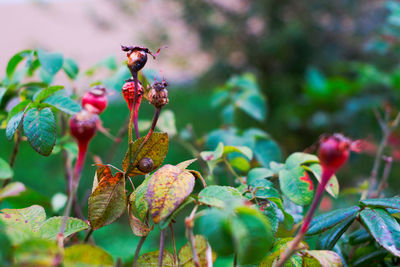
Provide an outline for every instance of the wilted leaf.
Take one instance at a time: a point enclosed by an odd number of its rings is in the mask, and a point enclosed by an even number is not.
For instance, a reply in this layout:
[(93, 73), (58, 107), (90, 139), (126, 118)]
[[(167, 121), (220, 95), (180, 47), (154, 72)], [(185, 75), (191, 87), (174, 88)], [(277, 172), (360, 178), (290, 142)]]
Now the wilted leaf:
[(186, 198), (192, 191), (195, 183), (195, 178), (189, 171), (181, 169), (172, 165), (165, 165), (154, 173), (149, 182), (146, 195), (149, 205), (149, 210), (154, 222), (158, 223), (170, 215)]
[(357, 212), (361, 209), (357, 206), (353, 206), (351, 207), (342, 209), (338, 209), (330, 212), (319, 215), (312, 219), (307, 235), (313, 235), (321, 233), (350, 218), (355, 218), (357, 214)]
[(46, 156), (50, 155), (56, 141), (56, 128), (54, 116), (50, 108), (46, 108), (40, 109), (33, 108), (28, 110), (23, 121), (23, 126), (25, 134), (27, 137), (29, 142), (34, 149), (40, 154)]
[(89, 198), (89, 219), (91, 227), (95, 230), (101, 227), (109, 224), (113, 222), (119, 218), (125, 210), (127, 202), (127, 198), (125, 192), (125, 179), (123, 173), (119, 172), (112, 176), (110, 171), (102, 178), (97, 187), (94, 191)]
[[(212, 255), (211, 260), (214, 262), (216, 258), (216, 254), (211, 252), (211, 248), (208, 244), (206, 238), (200, 235), (196, 235), (195, 238), (195, 249), (199, 260), (200, 266), (212, 266), (212, 261), (210, 264), (207, 260), (207, 253), (211, 253)], [(192, 250), (189, 242), (188, 242), (180, 249), (178, 255), (179, 261), (179, 265), (185, 267), (195, 267)]]
[[(20, 182), (13, 182), (0, 189), (0, 201), (2, 201), (2, 200), (12, 196), (16, 196), (20, 194), (22, 192), (26, 190), (25, 185)], [(0, 160), (0, 169), (1, 167), (1, 158)], [(0, 171), (1, 173), (1, 168)]]
[(198, 196), (199, 198), (199, 202), (203, 203), (203, 204), (212, 206), (220, 208), (224, 208), (226, 205), (228, 203), (235, 199), (241, 199), (241, 195), (239, 191), (235, 188), (228, 186), (211, 185), (201, 190)]
[(296, 204), (301, 205), (306, 205), (310, 203), (313, 197), (314, 186), (312, 181), (305, 170), (300, 165), (294, 168), (289, 170), (283, 170), (279, 172), (279, 177), (280, 187), (282, 191), (290, 200)]
[[(159, 251), (156, 251), (152, 252), (146, 253), (140, 256), (137, 262), (136, 266), (139, 267), (157, 267), (158, 263)], [(162, 266), (171, 267), (176, 267), (175, 263), (174, 262), (174, 256), (169, 252), (164, 249), (163, 254), (163, 261)]]
[(65, 267), (81, 267), (85, 266), (96, 267), (110, 267), (114, 266), (114, 264), (112, 256), (104, 250), (102, 248), (88, 244), (76, 244), (78, 245), (73, 245), (65, 249), (64, 256), (64, 263), (63, 261)]
[[(56, 238), (59, 233), (64, 217), (60, 216), (61, 217), (52, 217), (47, 220), (42, 224), (38, 230), (41, 237), (47, 239), (56, 240)], [(75, 233), (86, 229), (89, 228), (88, 224), (85, 222), (79, 219), (70, 217), (67, 221), (66, 226), (64, 233), (64, 237), (67, 237)]]
[(1, 158), (0, 159), (0, 180), (4, 180), (12, 177), (13, 175), (13, 171), (10, 166), (6, 161)]
[(365, 208), (360, 213), (360, 217), (362, 222), (377, 242), (383, 247), (394, 255), (400, 258), (400, 226), (398, 222), (385, 210), (380, 208), (373, 209)]
[(37, 266), (44, 267), (53, 267), (56, 258), (58, 254), (58, 247), (55, 242), (49, 240), (43, 239), (30, 239), (20, 244), (16, 249), (14, 253), (14, 266), (18, 266), (37, 267)]
[(129, 206), (128, 210), (128, 214), (129, 224), (134, 235), (139, 236), (147, 236), (150, 231), (150, 229), (148, 225), (144, 222), (134, 216), (132, 212), (132, 210)]
[(321, 264), (321, 267), (341, 267), (343, 266), (341, 258), (339, 255), (332, 251), (324, 250), (306, 250), (305, 253), (306, 255), (315, 259)]
[(168, 143), (169, 141), (167, 133), (153, 133), (138, 154), (136, 158), (133, 163), (129, 163), (129, 158), (134, 156), (137, 150), (144, 139), (144, 137), (137, 140), (132, 144), (130, 144), (127, 152), (123, 161), (123, 167), (124, 171), (131, 170), (126, 174), (129, 176), (141, 175), (146, 174), (138, 169), (137, 167), (141, 159), (145, 157), (152, 159), (153, 163), (153, 167), (151, 172), (158, 168), (162, 163), (167, 153), (168, 149)]

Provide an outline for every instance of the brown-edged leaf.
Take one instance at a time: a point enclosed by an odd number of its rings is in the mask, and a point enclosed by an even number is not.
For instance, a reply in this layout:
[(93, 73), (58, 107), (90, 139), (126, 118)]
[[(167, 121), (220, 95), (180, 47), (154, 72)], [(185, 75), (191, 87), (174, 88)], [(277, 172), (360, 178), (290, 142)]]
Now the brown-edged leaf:
[(100, 180), (98, 185), (89, 198), (89, 219), (91, 226), (94, 230), (109, 224), (113, 222), (121, 216), (124, 211), (126, 207), (127, 199), (125, 192), (125, 179), (123, 173), (118, 172), (112, 177), (111, 170), (107, 166), (106, 175)]
[[(146, 254), (141, 255), (137, 262), (136, 266), (141, 267), (157, 267), (158, 263), (159, 251), (153, 251), (155, 252), (144, 253)], [(165, 267), (175, 267), (176, 265), (174, 262), (174, 256), (169, 252), (165, 250), (163, 252), (163, 261), (162, 266)]]
[(158, 223), (169, 216), (186, 198), (192, 191), (195, 183), (195, 178), (189, 171), (181, 169), (172, 165), (165, 165), (153, 174), (153, 175), (149, 182), (146, 195), (149, 206), (150, 213), (155, 223)]
[(123, 168), (127, 175), (130, 176), (141, 175), (146, 174), (138, 169), (138, 165), (141, 159), (145, 157), (150, 158), (153, 162), (153, 168), (149, 172), (153, 171), (159, 167), (162, 163), (167, 153), (168, 149), (168, 145), (169, 141), (167, 133), (153, 133), (137, 155), (135, 160), (131, 164), (129, 161), (130, 158), (133, 158), (144, 139), (143, 137), (130, 144), (127, 152), (123, 161)]
[(139, 236), (147, 236), (150, 231), (150, 229), (146, 222), (142, 222), (142, 221), (133, 215), (132, 209), (130, 204), (128, 204), (128, 213), (129, 223), (132, 231), (134, 235)]

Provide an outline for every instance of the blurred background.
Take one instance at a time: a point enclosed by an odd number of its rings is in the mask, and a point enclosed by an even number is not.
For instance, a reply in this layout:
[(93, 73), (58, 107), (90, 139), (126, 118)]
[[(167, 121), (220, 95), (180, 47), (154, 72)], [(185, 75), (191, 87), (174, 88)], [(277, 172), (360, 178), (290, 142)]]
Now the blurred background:
[[(169, 83), (170, 103), (166, 108), (175, 114), (165, 120), (171, 123), (174, 119), (175, 131), (165, 163), (174, 164), (193, 157), (193, 148), (200, 150), (214, 150), (218, 140), (235, 145), (246, 144), (248, 129), (261, 130), (270, 136), (274, 147), (265, 148), (272, 160), (282, 161), (293, 151), (301, 151), (313, 145), (322, 133), (341, 132), (355, 139), (368, 140), (367, 152), (352, 157), (351, 162), (338, 176), (342, 192), (351, 196), (342, 201), (352, 201), (351, 194), (357, 191), (371, 171), (374, 153), (382, 135), (373, 110), (386, 113), (389, 120), (398, 112), (400, 89), (399, 47), (400, 41), (400, 4), (395, 1), (373, 0), (302, 1), (284, 0), (151, 0), (144, 1), (124, 0), (62, 0), (44, 1), (0, 0), (0, 7), (0, 69), (3, 77), (9, 58), (20, 50), (39, 47), (75, 59), (79, 66), (79, 78), (73, 82), (62, 72), (53, 81), (82, 94), (92, 83), (102, 81), (110, 91), (110, 106), (101, 117), (104, 125), (115, 136), (128, 117), (128, 110), (120, 92), (124, 79), (129, 78), (129, 73), (123, 63), (125, 56), (119, 45), (140, 45), (148, 47), (153, 51), (165, 45), (156, 61), (150, 58), (144, 73), (146, 77), (165, 77)], [(23, 182), (32, 189), (30, 202), (41, 203), (51, 210), (50, 201), (56, 193), (64, 192), (64, 176), (60, 152), (46, 158), (35, 153), (25, 141), (16, 162), (15, 179)], [(95, 241), (115, 257), (128, 261), (132, 258), (138, 239), (130, 231), (127, 220), (124, 216), (118, 222), (94, 232)], [(113, 141), (98, 133), (91, 147), (80, 189), (82, 205), (85, 209), (94, 171), (91, 164), (95, 155), (118, 166), (126, 151), (125, 145), (118, 146), (115, 155), (109, 155)], [(400, 133), (396, 130), (390, 136), (385, 154), (395, 159), (390, 181), (394, 195), (400, 184), (396, 179), (400, 171), (397, 163), (400, 159)], [(8, 159), (12, 146), (2, 133), (0, 137), (0, 156)], [(140, 116), (143, 126), (152, 116), (153, 109), (146, 104), (141, 107)], [(146, 241), (142, 252), (157, 250), (157, 232), (153, 233), (154, 237)], [(177, 227), (179, 248), (186, 242), (183, 227)], [(229, 183), (224, 174), (217, 171), (221, 183)], [(217, 266), (222, 266), (231, 259), (218, 258)], [(236, 88), (251, 93), (238, 96)], [(16, 199), (14, 205), (27, 206)]]

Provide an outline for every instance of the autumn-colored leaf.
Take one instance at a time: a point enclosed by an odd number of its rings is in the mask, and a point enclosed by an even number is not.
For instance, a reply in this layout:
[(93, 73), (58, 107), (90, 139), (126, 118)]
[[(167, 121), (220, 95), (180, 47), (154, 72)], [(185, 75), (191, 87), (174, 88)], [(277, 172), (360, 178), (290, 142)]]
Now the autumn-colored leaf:
[(109, 224), (113, 222), (121, 216), (124, 211), (126, 207), (127, 199), (125, 192), (125, 179), (123, 173), (119, 172), (112, 176), (109, 166), (103, 171), (104, 177), (100, 180), (98, 185), (89, 198), (89, 220), (92, 228), (97, 229), (101, 227)]
[(149, 206), (150, 213), (155, 223), (158, 223), (169, 216), (186, 198), (192, 191), (195, 183), (195, 177), (188, 171), (172, 165), (165, 165), (155, 172), (149, 182), (146, 195)]
[(142, 222), (139, 218), (135, 217), (132, 211), (131, 202), (132, 201), (129, 201), (128, 208), (128, 217), (130, 226), (133, 233), (137, 236), (147, 236), (150, 231), (150, 229), (146, 222)]
[[(200, 235), (196, 235), (195, 238), (195, 249), (197, 253), (199, 260), (200, 266), (212, 266), (212, 261), (213, 262), (214, 262), (216, 258), (216, 254), (212, 252), (211, 248), (207, 242), (206, 238), (205, 237)], [(179, 261), (179, 265), (185, 267), (190, 267), (195, 266), (193, 258), (193, 254), (189, 242), (188, 242), (180, 249), (178, 255)]]
[(150, 158), (153, 162), (153, 168), (149, 172), (153, 171), (159, 167), (162, 163), (167, 153), (168, 149), (168, 145), (169, 141), (167, 133), (153, 133), (138, 153), (134, 161), (131, 164), (129, 161), (130, 158), (133, 158), (144, 139), (143, 137), (130, 144), (127, 152), (123, 161), (123, 168), (128, 176), (143, 175), (147, 173), (138, 170), (138, 165), (141, 159), (145, 157)]

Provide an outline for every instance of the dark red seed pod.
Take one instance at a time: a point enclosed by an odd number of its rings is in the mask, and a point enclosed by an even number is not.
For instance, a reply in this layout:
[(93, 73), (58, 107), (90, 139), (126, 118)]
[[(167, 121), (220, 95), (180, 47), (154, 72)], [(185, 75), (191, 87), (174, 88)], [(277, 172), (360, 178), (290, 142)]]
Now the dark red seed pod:
[(88, 110), (93, 113), (99, 114), (103, 112), (107, 106), (108, 102), (106, 94), (106, 90), (105, 87), (101, 86), (95, 86), (85, 93), (82, 98), (82, 106), (83, 108)]
[[(124, 84), (122, 89), (122, 93), (126, 102), (127, 102), (128, 106), (129, 109), (132, 110), (134, 101), (135, 99), (135, 81), (131, 81), (129, 80)], [(136, 106), (139, 107), (144, 91), (142, 84), (141, 85), (140, 81), (137, 81), (138, 86), (137, 91), (137, 101)]]
[(129, 68), (132, 72), (137, 72), (141, 70), (145, 65), (147, 62), (147, 58), (148, 60), (147, 54), (144, 50), (140, 49), (135, 49), (127, 53), (128, 60), (127, 64)]
[(337, 169), (345, 163), (349, 157), (351, 148), (353, 142), (341, 134), (336, 134), (326, 137), (321, 137), (320, 144), (318, 154), (319, 159), (322, 166), (329, 169)]
[(141, 172), (146, 173), (152, 172), (154, 164), (152, 159), (148, 158), (149, 157), (144, 157), (139, 161), (138, 168)]
[(152, 87), (147, 96), (148, 99), (151, 104), (158, 108), (160, 108), (169, 103), (168, 94), (168, 92), (166, 88), (169, 84), (167, 82), (163, 80), (162, 82), (155, 82), (152, 86)]
[(70, 121), (70, 129), (71, 135), (75, 137), (80, 145), (81, 142), (82, 143), (87, 143), (92, 139), (96, 132), (97, 128), (98, 119), (98, 115), (90, 112), (84, 109), (81, 110), (81, 111), (73, 116), (72, 117)]

